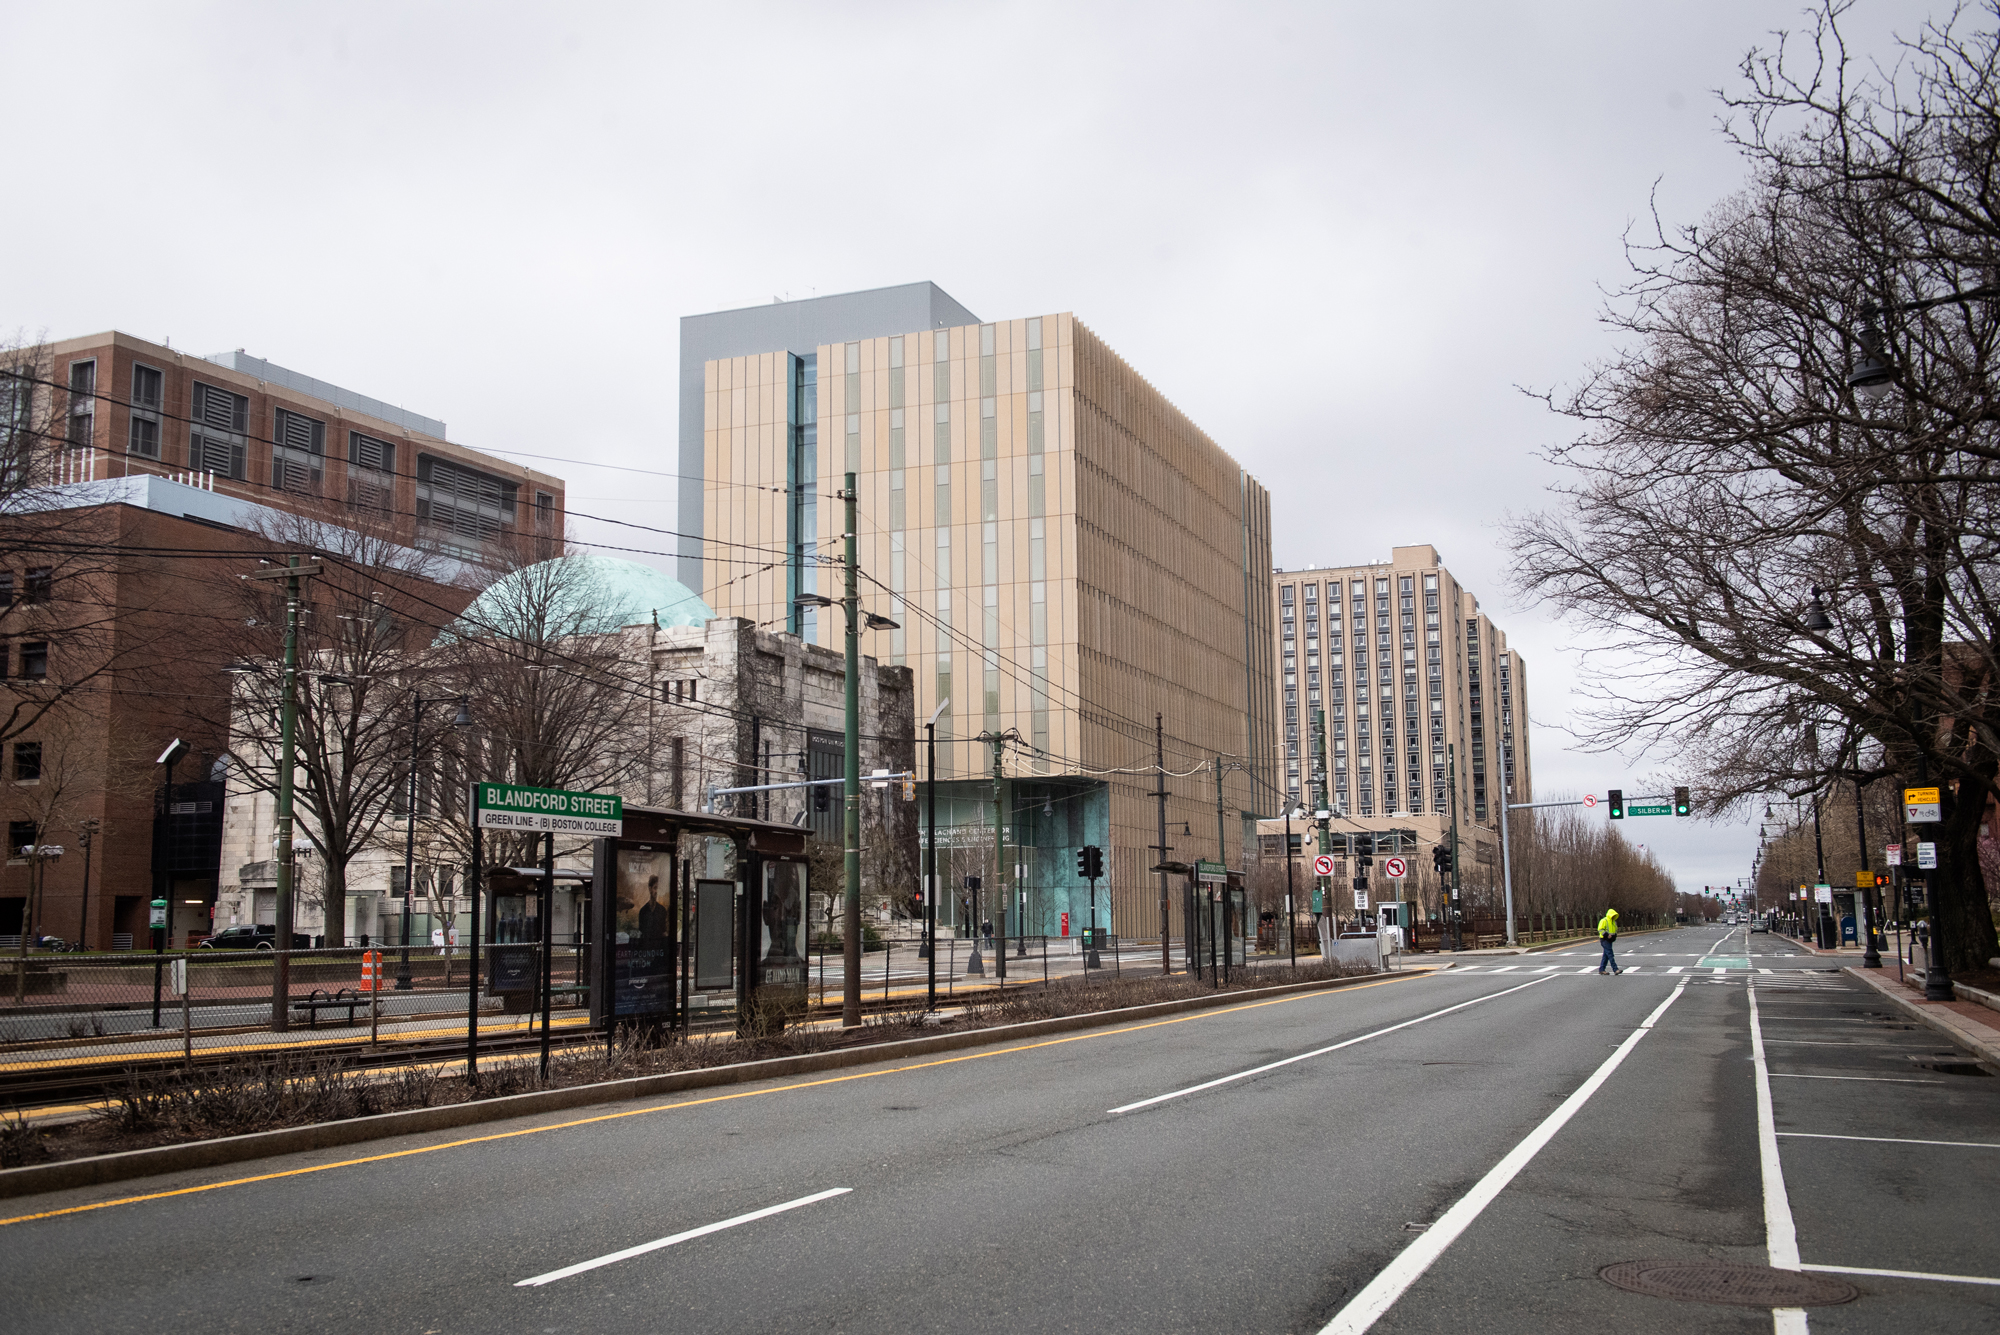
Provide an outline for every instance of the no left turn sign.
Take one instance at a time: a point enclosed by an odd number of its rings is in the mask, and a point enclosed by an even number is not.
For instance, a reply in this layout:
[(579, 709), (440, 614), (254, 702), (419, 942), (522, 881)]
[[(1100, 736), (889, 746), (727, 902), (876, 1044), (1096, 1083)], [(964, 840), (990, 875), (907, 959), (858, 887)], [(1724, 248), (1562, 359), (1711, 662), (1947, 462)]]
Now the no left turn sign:
[(1384, 861), (1384, 873), (1386, 877), (1393, 879), (1400, 879), (1406, 876), (1407, 868), (1406, 860), (1400, 857), (1390, 857)]
[(1330, 856), (1320, 855), (1315, 858), (1314, 865), (1314, 874), (1320, 876), (1332, 876), (1334, 869), (1334, 862)]
[(1582, 800), (1582, 805), (1587, 809), (1592, 809), (1597, 805), (1599, 800), (1595, 794), (1585, 794)]

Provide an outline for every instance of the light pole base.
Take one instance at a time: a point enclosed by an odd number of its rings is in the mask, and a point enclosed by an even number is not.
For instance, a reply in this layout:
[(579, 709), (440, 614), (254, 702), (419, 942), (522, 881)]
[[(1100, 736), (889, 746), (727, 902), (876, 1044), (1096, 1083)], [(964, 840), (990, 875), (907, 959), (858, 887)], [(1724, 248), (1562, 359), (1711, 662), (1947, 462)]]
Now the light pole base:
[(408, 974), (400, 974), (395, 981), (393, 990), (400, 991), (410, 991), (414, 989), (413, 978)]
[(1931, 967), (1926, 969), (1924, 996), (1925, 1001), (1952, 1001), (1955, 997), (1954, 986), (1947, 973), (1941, 969)]
[(973, 976), (984, 977), (986, 972), (983, 959), (976, 945), (975, 945), (967, 964), (965, 971), (967, 976)]

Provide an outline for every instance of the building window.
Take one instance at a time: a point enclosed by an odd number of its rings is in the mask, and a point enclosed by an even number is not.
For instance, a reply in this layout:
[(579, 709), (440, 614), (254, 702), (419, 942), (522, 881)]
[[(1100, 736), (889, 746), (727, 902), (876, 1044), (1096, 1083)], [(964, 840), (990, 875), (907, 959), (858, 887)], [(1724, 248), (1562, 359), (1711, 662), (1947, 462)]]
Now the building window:
[(247, 479), (247, 398), (197, 381), (194, 385), (188, 464), (190, 468), (241, 480)]
[(545, 532), (551, 529), (553, 524), (554, 498), (552, 494), (544, 492), (536, 492), (535, 511), (536, 527)]
[(67, 436), (68, 443), (74, 447), (85, 447), (92, 444), (94, 437), (94, 423), (97, 362), (93, 359), (74, 362), (70, 364), (70, 397)]
[(31, 567), (27, 570), (22, 600), (24, 604), (44, 604), (51, 601), (53, 577), (51, 566)]
[(285, 409), (275, 409), (274, 414), (274, 442), (272, 450), (272, 486), (279, 490), (298, 492), (317, 492), (322, 484), (325, 431), (325, 423)]
[(348, 463), (348, 501), (351, 506), (385, 514), (393, 509), (394, 475), (396, 446), (392, 443), (356, 432), (350, 432)]
[(17, 782), (29, 782), (40, 781), (42, 770), (42, 744), (38, 742), (17, 742), (14, 747), (13, 779)]
[(9, 827), (7, 855), (11, 860), (27, 856), (25, 850), (29, 850), (37, 841), (38, 831), (35, 821), (9, 821)]
[(518, 484), (429, 454), (418, 455), (416, 508), (419, 524), (430, 530), (433, 538), (457, 538), (478, 542), (492, 539), (515, 521)]
[(44, 680), (48, 674), (49, 647), (46, 641), (28, 641), (21, 644), (20, 677), (27, 680)]
[(128, 436), (128, 452), (139, 457), (156, 459), (160, 457), (161, 424), (160, 417), (163, 401), (163, 375), (160, 370), (135, 363), (132, 369), (130, 404), (131, 409)]

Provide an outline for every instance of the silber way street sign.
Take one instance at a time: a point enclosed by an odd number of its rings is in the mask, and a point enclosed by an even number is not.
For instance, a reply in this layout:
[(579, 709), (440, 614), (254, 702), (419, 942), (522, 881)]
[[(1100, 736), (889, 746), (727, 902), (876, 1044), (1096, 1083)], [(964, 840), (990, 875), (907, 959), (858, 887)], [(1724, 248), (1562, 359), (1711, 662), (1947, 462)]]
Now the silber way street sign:
[(623, 833), (622, 800), (620, 796), (484, 782), (474, 784), (474, 821), (480, 828), (620, 837)]

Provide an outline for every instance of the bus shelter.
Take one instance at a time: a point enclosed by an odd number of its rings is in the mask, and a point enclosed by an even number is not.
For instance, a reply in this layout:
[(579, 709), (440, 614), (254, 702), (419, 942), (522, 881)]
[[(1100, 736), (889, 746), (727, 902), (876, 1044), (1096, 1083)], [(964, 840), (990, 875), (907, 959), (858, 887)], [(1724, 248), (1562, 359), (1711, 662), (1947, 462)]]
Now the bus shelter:
[[(738, 1035), (768, 1035), (804, 1017), (807, 1001), (807, 946), (808, 866), (804, 829), (750, 818), (626, 805), (623, 836), (597, 839), (589, 937), (603, 946), (595, 952), (590, 1021), (594, 1027), (659, 1026), (686, 1029), (695, 1013), (712, 1014), (718, 993), (732, 1001)], [(712, 858), (707, 841), (725, 841), (728, 856)]]

